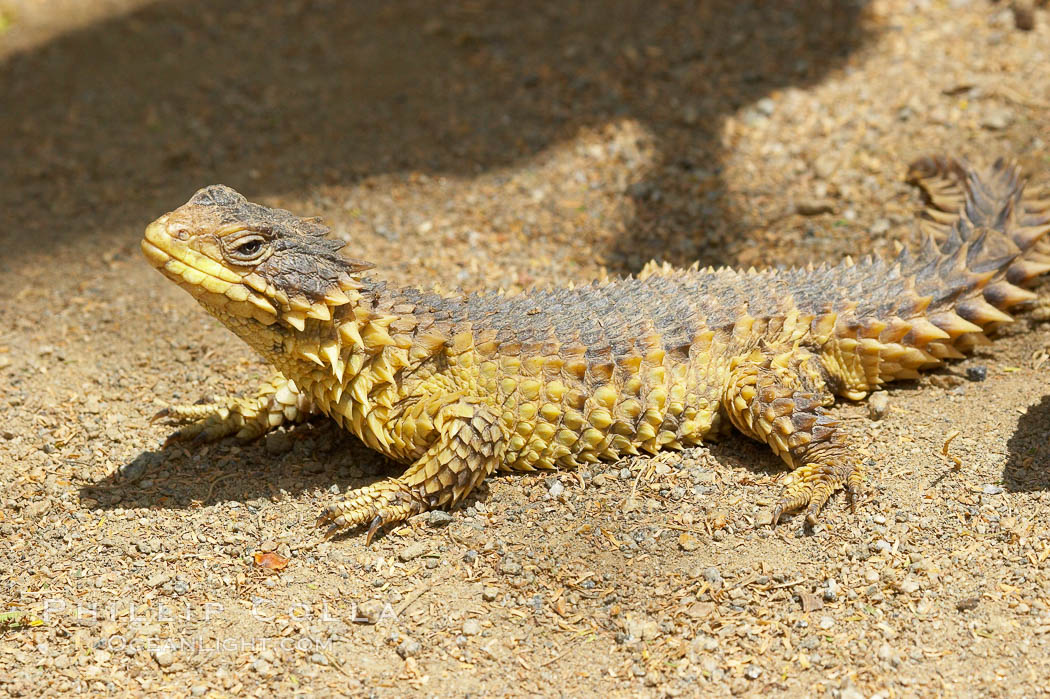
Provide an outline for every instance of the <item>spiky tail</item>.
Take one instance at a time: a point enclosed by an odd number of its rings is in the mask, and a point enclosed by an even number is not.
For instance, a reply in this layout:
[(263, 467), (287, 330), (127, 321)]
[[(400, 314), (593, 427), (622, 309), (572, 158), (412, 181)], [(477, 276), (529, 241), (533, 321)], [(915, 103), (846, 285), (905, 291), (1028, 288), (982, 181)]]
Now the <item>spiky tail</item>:
[(905, 249), (893, 263), (872, 257), (856, 265), (849, 261), (827, 271), (827, 287), (846, 290), (833, 313), (815, 321), (815, 328), (831, 320), (835, 326), (821, 349), (823, 366), (833, 378), (837, 394), (857, 400), (885, 383), (900, 379), (916, 379), (921, 370), (935, 367), (948, 358), (960, 359), (977, 344), (987, 343), (986, 333), (1013, 319), (1007, 311), (1036, 300), (1034, 294), (1023, 287), (1050, 270), (1050, 244), (1043, 239), (1050, 230), (1050, 197), (1036, 195), (1026, 189), (1016, 167), (1001, 160), (981, 172), (951, 158), (931, 157), (920, 160), (911, 166), (909, 179), (923, 189), (930, 201), (921, 224), (924, 240), (918, 252)]
[(1013, 320), (1007, 311), (1034, 301), (1037, 296), (1024, 288), (1050, 269), (1050, 241), (1045, 240), (1050, 228), (1050, 198), (1028, 190), (1017, 166), (1000, 159), (981, 172), (953, 158), (937, 156), (919, 159), (909, 168), (909, 181), (921, 187), (929, 200), (920, 225), (925, 238), (922, 250), (912, 259), (906, 251), (901, 257), (902, 267), (913, 270), (916, 295), (930, 298), (925, 314), (932, 327), (927, 329), (928, 343), (914, 342), (938, 359), (957, 356), (986, 341), (985, 332)]

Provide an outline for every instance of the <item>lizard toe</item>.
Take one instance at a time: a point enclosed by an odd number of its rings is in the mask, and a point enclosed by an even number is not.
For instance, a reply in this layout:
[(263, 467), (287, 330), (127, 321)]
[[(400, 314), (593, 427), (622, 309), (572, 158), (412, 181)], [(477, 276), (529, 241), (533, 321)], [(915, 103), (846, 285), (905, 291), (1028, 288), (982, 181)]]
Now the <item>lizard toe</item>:
[(317, 519), (317, 526), (329, 526), (325, 538), (329, 538), (340, 531), (368, 523), (369, 527), (366, 539), (366, 544), (370, 543), (376, 532), (383, 526), (403, 521), (412, 516), (428, 509), (427, 504), (405, 484), (395, 479), (388, 479), (351, 492), (348, 499), (327, 505)]
[(834, 492), (845, 487), (851, 508), (854, 512), (859, 493), (862, 476), (860, 466), (853, 463), (807, 463), (792, 472), (781, 496), (774, 509), (772, 522), (775, 526), (784, 514), (805, 510), (805, 518), (807, 523), (812, 526), (818, 522), (820, 513)]

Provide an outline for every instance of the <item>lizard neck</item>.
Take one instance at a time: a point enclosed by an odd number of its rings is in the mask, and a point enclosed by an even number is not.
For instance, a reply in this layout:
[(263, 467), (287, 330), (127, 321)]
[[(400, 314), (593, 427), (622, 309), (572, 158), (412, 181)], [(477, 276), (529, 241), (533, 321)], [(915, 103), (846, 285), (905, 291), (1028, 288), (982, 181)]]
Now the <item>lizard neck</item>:
[[(303, 392), (310, 396), (319, 409), (331, 416), (373, 448), (395, 458), (411, 456), (416, 447), (388, 432), (392, 412), (398, 404), (404, 407), (414, 381), (425, 379), (429, 374), (424, 365), (448, 345), (451, 337), (447, 324), (435, 320), (431, 301), (441, 297), (425, 295), (415, 290), (393, 288), (362, 279), (362, 288), (349, 296), (350, 302), (332, 309), (330, 320), (307, 318), (301, 330), (282, 325), (276, 329), (277, 337), (269, 340), (245, 339)], [(411, 380), (405, 377), (405, 369), (411, 369)]]
[(252, 347), (303, 390), (310, 391), (315, 384), (330, 385), (333, 378), (343, 385), (353, 379), (365, 364), (371, 363), (388, 347), (395, 345), (390, 326), (399, 319), (384, 301), (383, 287), (366, 282), (361, 289), (347, 294), (348, 302), (329, 308), (329, 318), (307, 317), (296, 324), (281, 322), (265, 328), (267, 332), (240, 334)]

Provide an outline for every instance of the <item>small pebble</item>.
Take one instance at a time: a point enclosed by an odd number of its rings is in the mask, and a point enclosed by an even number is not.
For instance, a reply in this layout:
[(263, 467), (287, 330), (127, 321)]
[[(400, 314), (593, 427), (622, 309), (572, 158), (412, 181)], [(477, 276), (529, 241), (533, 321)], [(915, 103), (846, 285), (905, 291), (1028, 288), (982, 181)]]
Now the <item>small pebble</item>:
[[(839, 697), (841, 699), (865, 699), (865, 695), (853, 686), (851, 685), (840, 690)], [(872, 699), (878, 695), (872, 695)]]
[(878, 650), (877, 655), (880, 660), (887, 660), (893, 655), (893, 649), (887, 642), (880, 645)]
[(135, 548), (139, 553), (146, 554), (151, 554), (153, 551), (153, 547), (150, 541), (143, 540), (139, 540), (135, 542)]
[(428, 547), (428, 543), (420, 541), (409, 545), (402, 549), (398, 553), (399, 561), (406, 562), (413, 560), (426, 553)]
[(823, 179), (827, 179), (832, 176), (839, 165), (838, 155), (832, 152), (824, 152), (818, 157), (814, 163), (814, 171), (818, 178)]
[(141, 479), (145, 472), (146, 468), (146, 464), (144, 461), (136, 460), (120, 467), (118, 471), (123, 479), (132, 483)]
[(881, 420), (885, 415), (889, 406), (889, 394), (885, 391), (877, 391), (871, 395), (868, 401), (869, 417), (873, 420)]
[(980, 121), (981, 126), (989, 130), (998, 131), (1007, 129), (1014, 122), (1014, 113), (1010, 109), (1003, 107), (993, 107), (986, 110)]
[(363, 623), (373, 625), (378, 622), (384, 610), (383, 605), (377, 600), (368, 600), (358, 605), (356, 609), (356, 615), (354, 621), (358, 623)]
[(907, 594), (911, 594), (917, 592), (920, 588), (919, 582), (911, 578), (907, 578), (901, 582), (900, 587), (901, 591)]
[(1030, 31), (1034, 29), (1036, 24), (1035, 9), (1031, 0), (1013, 0), (1011, 8), (1013, 12), (1014, 22), (1016, 28), (1023, 31)]
[(870, 231), (875, 235), (881, 235), (889, 231), (892, 225), (890, 220), (886, 218), (878, 218), (872, 225)]
[(642, 616), (628, 615), (626, 622), (626, 629), (629, 637), (636, 640), (647, 641), (657, 638), (663, 633), (655, 620), (646, 616)]
[(700, 540), (692, 534), (688, 532), (682, 532), (679, 537), (679, 547), (684, 551), (691, 552), (699, 548), (701, 544)]
[(980, 366), (975, 366), (967, 367), (965, 371), (966, 377), (969, 381), (977, 382), (984, 381), (987, 377), (987, 367), (978, 365)]
[(827, 586), (823, 594), (824, 601), (831, 602), (837, 601), (839, 591), (840, 587), (834, 579), (828, 579)]
[(773, 99), (768, 97), (760, 99), (754, 104), (757, 111), (766, 116), (770, 116), (774, 113), (776, 105)]
[(259, 658), (252, 663), (252, 669), (262, 677), (270, 677), (273, 673), (273, 667), (267, 660)]
[(565, 490), (564, 486), (559, 479), (554, 481), (549, 488), (548, 493), (551, 498), (556, 498), (563, 494)]
[(168, 582), (171, 578), (170, 574), (162, 572), (151, 576), (146, 582), (147, 587), (158, 587)]
[(289, 434), (285, 432), (271, 432), (265, 436), (265, 446), (268, 453), (275, 455), (285, 454), (293, 449), (293, 442)]
[(406, 659), (418, 655), (421, 650), (421, 643), (413, 638), (406, 638), (397, 646), (396, 651), (401, 658)]
[(462, 633), (466, 636), (475, 636), (481, 633), (481, 626), (479, 620), (471, 618), (465, 621), (462, 628)]
[(174, 662), (175, 658), (173, 653), (170, 648), (164, 647), (163, 648), (159, 648), (154, 651), (153, 655), (156, 662), (161, 668), (171, 666)]
[(712, 471), (707, 470), (698, 472), (694, 480), (701, 485), (707, 485), (714, 484), (717, 479), (717, 475)]
[(804, 216), (816, 216), (822, 214), (834, 212), (834, 205), (830, 200), (816, 199), (805, 199), (797, 202), (795, 208), (797, 214)]
[(433, 527), (443, 526), (449, 524), (453, 518), (451, 514), (443, 510), (431, 510), (428, 514), (427, 520), (429, 525)]

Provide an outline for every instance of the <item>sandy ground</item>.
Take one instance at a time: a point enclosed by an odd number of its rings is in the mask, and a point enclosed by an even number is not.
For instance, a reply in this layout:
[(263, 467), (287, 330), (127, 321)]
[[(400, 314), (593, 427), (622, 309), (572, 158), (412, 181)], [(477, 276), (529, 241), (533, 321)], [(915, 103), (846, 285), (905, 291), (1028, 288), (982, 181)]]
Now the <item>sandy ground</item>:
[[(97, 694), (232, 695), (709, 695), (731, 693), (863, 697), (1036, 695), (1050, 693), (1050, 376), (1045, 363), (1050, 327), (1022, 320), (992, 347), (919, 382), (892, 388), (886, 417), (874, 422), (865, 403), (839, 407), (876, 462), (856, 515), (836, 497), (813, 532), (796, 517), (774, 529), (765, 526), (784, 471), (768, 450), (737, 436), (707, 448), (607, 464), (581, 472), (498, 477), (452, 517), (424, 515), (366, 547), (359, 533), (322, 544), (311, 523), (323, 504), (393, 468), (330, 424), (317, 422), (244, 446), (160, 447), (170, 428), (147, 419), (164, 404), (249, 389), (266, 370), (250, 351), (141, 260), (137, 243), (145, 224), (207, 183), (225, 182), (259, 201), (326, 218), (354, 256), (371, 259), (392, 282), (512, 289), (637, 270), (648, 258), (742, 265), (828, 260), (909, 240), (920, 199), (901, 181), (909, 160), (930, 151), (950, 151), (982, 162), (1002, 153), (1018, 159), (1039, 183), (1050, 183), (1050, 12), (1034, 9), (1035, 29), (1019, 30), (1009, 6), (979, 1), (765, 2), (443, 3), (0, 0), (0, 693), (25, 696), (76, 690)], [(291, 560), (280, 571), (264, 567), (270, 552)]]

